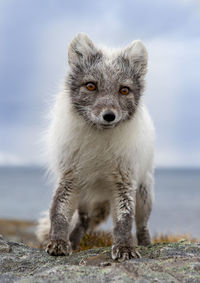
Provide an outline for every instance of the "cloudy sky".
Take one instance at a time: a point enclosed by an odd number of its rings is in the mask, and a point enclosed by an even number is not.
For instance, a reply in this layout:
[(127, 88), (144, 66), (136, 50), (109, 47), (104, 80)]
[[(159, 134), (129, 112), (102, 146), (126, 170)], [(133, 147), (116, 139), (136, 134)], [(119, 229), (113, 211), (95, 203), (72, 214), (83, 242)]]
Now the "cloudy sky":
[(200, 74), (199, 70), (200, 58), (200, 0), (154, 0), (150, 1), (146, 0), (110, 0), (95, 1), (91, 0), (82, 1), (70, 0), (0, 0), (0, 7), (0, 161), (0, 165), (18, 165), (41, 164), (40, 148), (38, 140), (45, 124), (43, 117), (49, 101), (56, 95), (67, 68), (67, 46), (75, 34), (79, 32), (86, 32), (97, 44), (103, 44), (113, 47), (122, 47), (135, 39), (141, 39), (145, 44), (149, 52), (149, 72), (147, 78), (147, 86), (144, 98), (154, 121), (157, 135), (156, 144), (156, 166), (200, 166)]

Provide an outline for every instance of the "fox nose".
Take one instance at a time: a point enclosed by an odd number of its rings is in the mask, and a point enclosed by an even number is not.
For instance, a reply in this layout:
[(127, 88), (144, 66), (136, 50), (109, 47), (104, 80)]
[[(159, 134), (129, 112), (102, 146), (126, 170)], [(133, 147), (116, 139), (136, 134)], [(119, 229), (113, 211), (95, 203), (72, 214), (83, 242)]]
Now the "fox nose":
[(109, 110), (105, 111), (105, 113), (103, 115), (103, 119), (108, 122), (111, 122), (115, 120), (115, 114), (110, 110)]

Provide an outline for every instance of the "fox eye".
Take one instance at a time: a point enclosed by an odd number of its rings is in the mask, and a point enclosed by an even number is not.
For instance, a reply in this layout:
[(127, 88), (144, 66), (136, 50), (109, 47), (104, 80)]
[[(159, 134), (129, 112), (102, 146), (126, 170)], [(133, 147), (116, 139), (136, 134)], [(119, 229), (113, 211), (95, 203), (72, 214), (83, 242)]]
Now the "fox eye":
[(127, 87), (123, 87), (120, 89), (120, 93), (123, 95), (128, 95), (129, 93), (129, 88)]
[(86, 86), (89, 91), (93, 91), (96, 90), (96, 85), (93, 83), (90, 82), (86, 84)]

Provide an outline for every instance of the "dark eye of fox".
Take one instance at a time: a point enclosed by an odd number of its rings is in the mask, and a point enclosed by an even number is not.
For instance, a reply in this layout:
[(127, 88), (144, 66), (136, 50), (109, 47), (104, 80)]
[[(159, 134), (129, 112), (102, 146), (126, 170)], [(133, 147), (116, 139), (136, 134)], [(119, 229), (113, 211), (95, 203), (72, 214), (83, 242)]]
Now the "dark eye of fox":
[(86, 84), (86, 86), (89, 91), (93, 91), (96, 90), (96, 85), (93, 83), (90, 82)]
[(128, 95), (129, 93), (129, 88), (127, 87), (123, 87), (120, 89), (120, 93), (123, 95)]

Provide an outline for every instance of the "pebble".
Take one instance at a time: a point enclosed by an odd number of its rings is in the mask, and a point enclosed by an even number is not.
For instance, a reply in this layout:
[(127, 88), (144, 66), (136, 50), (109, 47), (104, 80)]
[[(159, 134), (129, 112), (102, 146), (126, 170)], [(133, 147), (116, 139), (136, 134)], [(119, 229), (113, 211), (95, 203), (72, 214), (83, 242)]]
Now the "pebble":
[(200, 263), (196, 263), (195, 265), (194, 263), (193, 269), (196, 271), (200, 272)]
[(102, 262), (98, 265), (101, 267), (111, 266), (111, 262)]
[(11, 250), (11, 246), (10, 248), (9, 244), (6, 243), (3, 239), (3, 237), (0, 237), (0, 253), (10, 252)]

